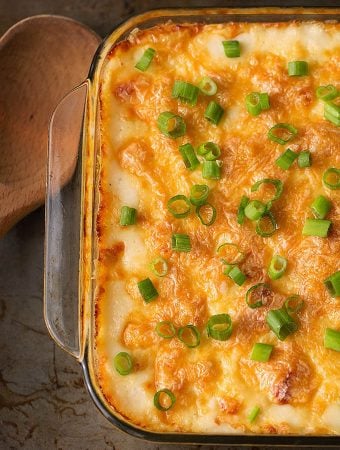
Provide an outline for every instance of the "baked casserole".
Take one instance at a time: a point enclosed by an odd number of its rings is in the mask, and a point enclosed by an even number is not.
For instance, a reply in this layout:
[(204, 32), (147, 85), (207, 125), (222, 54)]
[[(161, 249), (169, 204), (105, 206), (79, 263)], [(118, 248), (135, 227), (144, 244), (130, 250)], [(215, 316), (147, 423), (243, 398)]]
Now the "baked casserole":
[(95, 375), (106, 403), (135, 425), (152, 431), (217, 433), (340, 434), (340, 190), (340, 101), (340, 35), (338, 23), (292, 21), (278, 23), (177, 24), (170, 22), (134, 32), (111, 49), (101, 75), (100, 96), (99, 206), (96, 214), (97, 258), (94, 276), (96, 285), (95, 326)]

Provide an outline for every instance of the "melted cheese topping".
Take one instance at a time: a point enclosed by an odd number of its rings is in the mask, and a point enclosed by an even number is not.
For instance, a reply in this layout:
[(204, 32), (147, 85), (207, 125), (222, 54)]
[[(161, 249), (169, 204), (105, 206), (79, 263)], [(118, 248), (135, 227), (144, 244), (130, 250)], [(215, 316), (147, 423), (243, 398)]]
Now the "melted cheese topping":
[[(136, 425), (152, 430), (223, 433), (275, 433), (340, 434), (340, 353), (323, 348), (324, 328), (340, 329), (339, 300), (328, 296), (322, 281), (339, 268), (340, 242), (340, 215), (339, 192), (325, 189), (321, 182), (324, 169), (340, 166), (339, 129), (324, 119), (322, 103), (315, 98), (316, 86), (331, 84), (340, 86), (340, 34), (338, 25), (313, 22), (293, 23), (269, 24), (177, 25), (170, 24), (135, 33), (112, 49), (102, 75), (100, 101), (101, 140), (100, 163), (100, 205), (97, 217), (98, 257), (96, 272), (96, 376), (106, 403)], [(249, 219), (242, 227), (237, 224), (236, 213), (242, 195), (255, 196), (250, 191), (251, 184), (263, 178), (278, 178), (284, 182), (284, 194), (271, 208), (279, 225), (278, 231), (270, 238), (259, 237)], [(187, 219), (175, 219), (166, 208), (167, 200), (178, 193), (188, 196), (192, 184), (208, 184), (211, 189), (209, 200), (217, 209), (217, 220), (210, 228), (202, 225), (193, 212)], [(204, 119), (204, 111), (211, 98), (200, 95), (197, 105), (192, 107), (170, 98), (174, 80), (181, 79), (196, 84), (205, 76), (213, 78), (219, 87), (215, 98), (225, 109), (224, 119), (216, 127)], [(220, 181), (203, 180), (199, 169), (193, 172), (186, 170), (178, 146), (189, 141), (195, 148), (206, 140), (216, 142), (222, 149), (222, 176)], [(296, 163), (286, 172), (273, 163), (285, 148), (266, 139), (268, 128), (279, 122), (292, 123), (299, 132), (289, 147), (295, 151), (309, 149), (312, 154), (312, 167), (300, 170)], [(298, 317), (299, 330), (281, 343), (264, 322), (267, 310), (280, 307), (287, 295), (300, 294), (306, 305)], [(245, 302), (245, 292), (254, 284), (269, 280), (266, 271), (273, 253), (288, 258), (288, 270), (280, 280), (270, 282), (274, 295), (264, 308), (250, 309)], [(311, 217), (310, 204), (318, 194), (327, 195), (333, 205), (328, 217), (334, 223), (328, 238), (302, 237), (302, 227), (307, 217)], [(247, 256), (241, 268), (248, 277), (241, 288), (222, 273), (222, 265), (214, 250), (220, 238), (238, 244)], [(200, 346), (191, 350), (176, 339), (164, 340), (155, 333), (156, 323), (169, 319), (176, 327), (195, 324), (202, 333)], [(228, 312), (235, 328), (230, 339), (222, 343), (207, 337), (205, 327), (210, 315)], [(182, 116), (188, 125), (185, 137), (171, 139), (161, 134), (157, 126), (157, 118), (162, 111), (172, 111)], [(252, 91), (268, 92), (272, 108), (253, 118), (245, 109), (245, 96)], [(177, 398), (174, 407), (165, 413), (153, 407), (153, 395), (161, 388), (171, 389)], [(113, 359), (118, 351), (128, 351), (134, 360), (134, 371), (127, 376), (121, 376), (114, 370)], [(249, 358), (255, 342), (266, 342), (276, 346), (268, 363), (258, 363)], [(151, 277), (159, 293), (156, 301), (146, 304), (137, 290), (137, 281)], [(175, 253), (170, 244), (172, 232), (190, 235), (192, 249), (190, 253)], [(287, 73), (288, 60), (308, 60), (311, 75), (290, 78)], [(137, 225), (119, 227), (119, 215), (122, 204), (138, 209)], [(170, 266), (167, 276), (158, 279), (150, 272), (149, 263), (158, 256), (164, 257)], [(241, 58), (226, 58), (221, 41), (235, 38), (241, 42)], [(147, 72), (137, 71), (134, 66), (148, 46), (157, 51)], [(246, 417), (256, 404), (262, 410), (256, 421), (250, 424)], [(267, 194), (262, 190), (256, 198)]]

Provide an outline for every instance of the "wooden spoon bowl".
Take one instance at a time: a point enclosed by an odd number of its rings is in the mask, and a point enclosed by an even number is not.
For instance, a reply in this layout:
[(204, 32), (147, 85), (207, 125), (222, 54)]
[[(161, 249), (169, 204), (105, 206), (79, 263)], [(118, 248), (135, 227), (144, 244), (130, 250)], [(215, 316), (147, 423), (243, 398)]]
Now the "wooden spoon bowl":
[[(83, 25), (68, 18), (47, 15), (28, 18), (16, 24), (5, 33), (0, 40), (0, 218), (0, 237), (24, 216), (44, 203), (45, 195), (48, 131), (49, 120), (55, 107), (65, 95), (86, 78), (92, 58), (100, 42), (100, 38), (92, 31)], [(72, 159), (66, 154), (64, 158), (72, 164)]]

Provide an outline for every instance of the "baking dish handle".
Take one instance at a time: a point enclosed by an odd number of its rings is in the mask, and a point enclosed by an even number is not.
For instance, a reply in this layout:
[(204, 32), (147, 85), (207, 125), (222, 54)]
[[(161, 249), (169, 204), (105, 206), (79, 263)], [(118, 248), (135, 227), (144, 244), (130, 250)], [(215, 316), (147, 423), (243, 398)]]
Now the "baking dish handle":
[(56, 108), (51, 118), (49, 132), (46, 203), (45, 222), (46, 226), (45, 245), (44, 304), (44, 314), (46, 325), (51, 336), (57, 344), (70, 354), (79, 359), (81, 354), (81, 333), (82, 325), (80, 318), (79, 274), (81, 219), (82, 128), (88, 97), (89, 81), (85, 81), (65, 96)]

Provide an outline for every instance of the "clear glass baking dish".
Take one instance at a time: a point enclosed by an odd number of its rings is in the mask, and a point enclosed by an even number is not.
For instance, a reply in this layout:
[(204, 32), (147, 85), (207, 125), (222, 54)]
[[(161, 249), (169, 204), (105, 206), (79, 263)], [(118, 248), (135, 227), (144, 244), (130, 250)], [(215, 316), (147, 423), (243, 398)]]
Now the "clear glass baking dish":
[[(112, 410), (102, 396), (95, 377), (93, 362), (94, 281), (92, 276), (95, 253), (95, 226), (97, 167), (96, 162), (99, 138), (98, 127), (98, 89), (101, 72), (106, 56), (114, 44), (126, 38), (132, 30), (147, 28), (166, 21), (215, 23), (247, 21), (252, 22), (279, 22), (291, 20), (311, 20), (332, 21), (340, 19), (340, 9), (267, 8), (237, 9), (216, 8), (212, 9), (167, 9), (148, 12), (129, 19), (113, 31), (100, 45), (93, 60), (88, 78), (68, 95), (56, 108), (50, 123), (47, 180), (46, 215), (44, 314), (47, 327), (55, 342), (79, 361), (82, 366), (86, 386), (96, 406), (112, 424), (136, 437), (153, 441), (172, 443), (244, 445), (332, 446), (339, 448), (340, 440), (339, 436), (262, 435), (246, 434), (220, 435), (216, 434), (168, 433), (151, 432), (137, 427)], [(68, 154), (68, 167), (61, 164), (63, 151)]]

